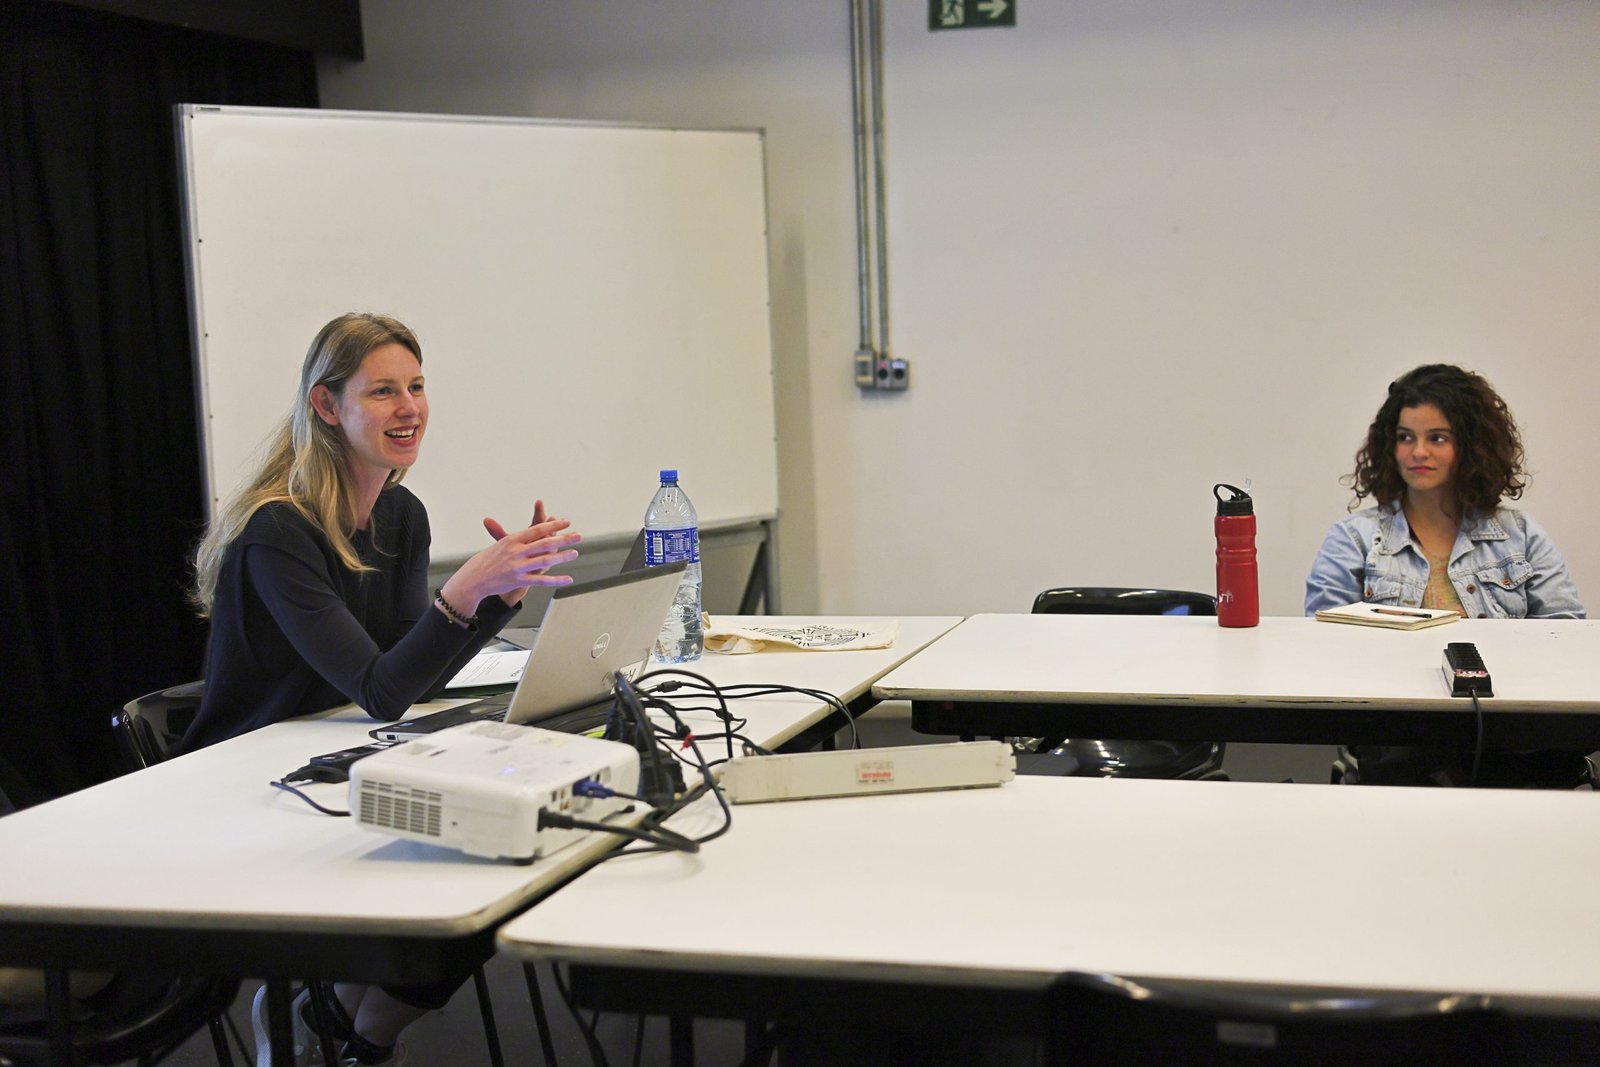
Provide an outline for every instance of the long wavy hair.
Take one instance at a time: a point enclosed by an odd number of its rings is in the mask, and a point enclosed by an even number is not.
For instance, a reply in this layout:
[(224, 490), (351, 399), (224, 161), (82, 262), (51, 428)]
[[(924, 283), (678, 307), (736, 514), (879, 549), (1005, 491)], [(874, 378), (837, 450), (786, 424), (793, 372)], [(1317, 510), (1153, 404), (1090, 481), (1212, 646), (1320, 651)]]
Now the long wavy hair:
[[(357, 490), (350, 473), (347, 442), (341, 427), (330, 426), (317, 416), (310, 400), (313, 388), (324, 384), (339, 401), (346, 384), (372, 350), (394, 342), (405, 346), (421, 363), (421, 345), (410, 329), (391, 317), (367, 313), (349, 313), (332, 320), (316, 334), (305, 357), (294, 407), (269, 439), (264, 459), (249, 479), (220, 508), (195, 552), (195, 577), (190, 599), (203, 617), (209, 615), (215, 600), (217, 582), (226, 551), (261, 506), (280, 501), (289, 503), (326, 536), (343, 564), (353, 571), (366, 571), (351, 541), (358, 518)], [(385, 486), (399, 483), (406, 472), (392, 469)]]
[(1384, 506), (1403, 498), (1406, 488), (1395, 457), (1398, 418), (1402, 409), (1428, 404), (1436, 405), (1448, 420), (1457, 445), (1452, 485), (1459, 507), (1478, 515), (1491, 513), (1503, 498), (1519, 499), (1527, 482), (1522, 438), (1507, 404), (1483, 376), (1446, 363), (1419, 366), (1390, 384), (1386, 398), (1369, 428), (1365, 441), (1357, 453), (1355, 471), (1344, 479), (1356, 495), (1352, 510), (1368, 495)]

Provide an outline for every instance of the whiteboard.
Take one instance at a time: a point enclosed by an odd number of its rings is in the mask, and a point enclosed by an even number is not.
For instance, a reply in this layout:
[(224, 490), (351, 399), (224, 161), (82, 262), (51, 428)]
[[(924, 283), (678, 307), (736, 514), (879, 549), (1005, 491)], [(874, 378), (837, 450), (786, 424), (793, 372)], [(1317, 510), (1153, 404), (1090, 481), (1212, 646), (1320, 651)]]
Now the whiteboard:
[(323, 323), (347, 311), (379, 311), (404, 321), (420, 338), (431, 416), (419, 460), (404, 481), (429, 508), (436, 557), (464, 556), (484, 546), (483, 516), (524, 526), (538, 497), (591, 539), (636, 532), (663, 467), (676, 467), (705, 527), (738, 524), (776, 516), (777, 484), (762, 133), (381, 113), (180, 105), (178, 111), (204, 473), (212, 508), (245, 478), (262, 443), (290, 408), (307, 346)]

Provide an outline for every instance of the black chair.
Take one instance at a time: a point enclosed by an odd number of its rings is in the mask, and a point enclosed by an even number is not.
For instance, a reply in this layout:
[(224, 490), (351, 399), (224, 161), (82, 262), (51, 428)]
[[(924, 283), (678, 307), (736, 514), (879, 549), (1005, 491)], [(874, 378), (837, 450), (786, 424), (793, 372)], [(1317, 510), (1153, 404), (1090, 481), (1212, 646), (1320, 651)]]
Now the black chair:
[[(158, 1063), (203, 1026), (208, 1027), (219, 1064), (229, 1067), (233, 1061), (221, 1021), (240, 987), (239, 979), (178, 977), (138, 972), (119, 972), (105, 986), (76, 1003), (65, 1040), (70, 1046), (75, 1064), (110, 1065), (136, 1060), (142, 1065)], [(0, 1006), (0, 1062), (24, 1067), (52, 1062), (52, 1038), (47, 1005), (43, 1003)], [(14, 810), (5, 792), (0, 789), (0, 817)]]
[[(1136, 741), (1048, 737), (1021, 741), (1018, 756), (1018, 772), (1045, 775), (1227, 780), (1221, 766), (1226, 749), (1222, 742)], [(1034, 614), (1051, 614), (1216, 616), (1216, 598), (1202, 593), (1173, 590), (1113, 587), (1069, 587), (1048, 589), (1036, 596), (1032, 610)]]
[(1051, 994), (1050, 1064), (1094, 1064), (1275, 1065), (1338, 1065), (1495, 1064), (1507, 1061), (1494, 1029), (1495, 1017), (1485, 996), (1447, 994), (1366, 994), (1327, 990), (1263, 990), (1258, 988), (1185, 986), (1097, 974), (1068, 974), (1058, 981)]
[(204, 688), (203, 679), (161, 690), (132, 699), (112, 716), (112, 731), (116, 747), (127, 772), (139, 770), (163, 761), (171, 747), (183, 736), (199, 708)]
[[(1489, 751), (1480, 753), (1476, 762), (1472, 752), (1463, 748), (1429, 748), (1409, 746), (1360, 746), (1340, 745), (1331, 769), (1331, 784), (1339, 785), (1379, 784), (1383, 785), (1508, 788), (1564, 790), (1595, 789), (1597, 782), (1594, 764), (1587, 754), (1565, 750)], [(1473, 774), (1474, 761), (1479, 767)]]

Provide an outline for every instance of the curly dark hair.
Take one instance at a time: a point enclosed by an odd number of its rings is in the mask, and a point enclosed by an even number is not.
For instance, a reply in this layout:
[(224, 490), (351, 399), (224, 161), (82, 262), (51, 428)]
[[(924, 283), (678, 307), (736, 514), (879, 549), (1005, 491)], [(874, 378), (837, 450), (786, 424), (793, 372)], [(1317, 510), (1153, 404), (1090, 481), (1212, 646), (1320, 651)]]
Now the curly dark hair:
[(1395, 459), (1397, 423), (1402, 409), (1427, 404), (1436, 405), (1448, 420), (1457, 444), (1453, 484), (1459, 504), (1470, 513), (1489, 514), (1503, 498), (1519, 499), (1527, 482), (1522, 439), (1508, 406), (1483, 376), (1449, 364), (1431, 364), (1418, 367), (1389, 384), (1387, 397), (1377, 413), (1358, 452), (1354, 472), (1343, 480), (1353, 488), (1357, 503), (1369, 495), (1385, 506), (1402, 498), (1406, 488)]

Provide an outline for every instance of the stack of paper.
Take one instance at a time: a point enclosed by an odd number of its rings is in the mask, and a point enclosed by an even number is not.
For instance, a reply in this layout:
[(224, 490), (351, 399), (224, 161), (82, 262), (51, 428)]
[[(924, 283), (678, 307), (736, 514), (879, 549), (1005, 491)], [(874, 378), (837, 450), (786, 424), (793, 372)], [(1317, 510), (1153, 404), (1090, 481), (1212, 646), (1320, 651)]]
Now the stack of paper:
[(513, 688), (520, 679), (529, 656), (529, 650), (507, 639), (498, 637), (490, 642), (447, 683), (446, 690), (487, 688)]

